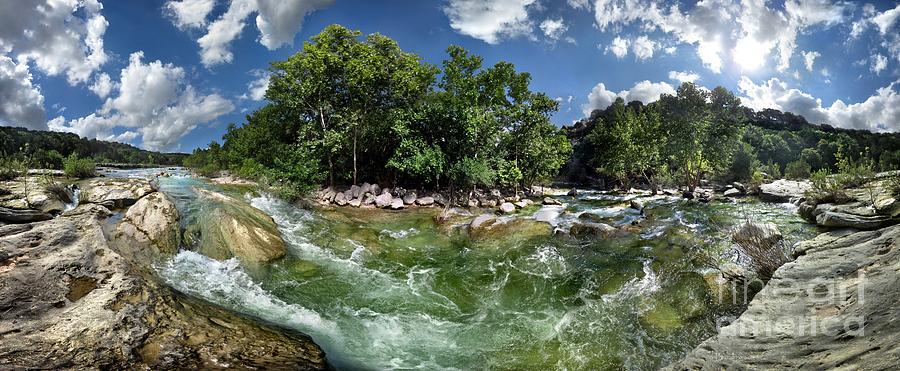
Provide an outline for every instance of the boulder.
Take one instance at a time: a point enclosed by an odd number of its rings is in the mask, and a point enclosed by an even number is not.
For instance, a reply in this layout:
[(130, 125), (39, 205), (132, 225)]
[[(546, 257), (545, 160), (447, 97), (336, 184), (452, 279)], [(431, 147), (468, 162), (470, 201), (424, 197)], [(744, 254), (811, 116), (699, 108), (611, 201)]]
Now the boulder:
[(404, 205), (411, 205), (415, 203), (417, 198), (417, 196), (415, 192), (408, 192), (407, 194), (403, 196), (402, 201)]
[(348, 205), (352, 207), (359, 207), (363, 204), (362, 203), (361, 199), (357, 198), (354, 199), (348, 202)]
[(760, 198), (765, 201), (774, 202), (788, 202), (792, 199), (798, 199), (803, 198), (806, 192), (811, 189), (811, 183), (808, 181), (794, 181), (781, 179), (770, 183), (764, 184), (760, 186)]
[(367, 193), (371, 192), (372, 186), (371, 184), (366, 182), (362, 184), (359, 188), (358, 194), (354, 197), (360, 197), (366, 194)]
[(900, 298), (900, 286), (896, 283), (900, 270), (900, 226), (892, 226), (876, 231), (829, 233), (806, 242), (802, 252), (796, 260), (780, 267), (769, 282), (752, 300), (739, 318), (699, 345), (682, 360), (668, 366), (672, 370), (836, 369), (865, 370), (896, 369), (900, 356), (896, 345), (900, 340), (900, 323), (895, 312)]
[(329, 203), (333, 201), (336, 195), (336, 193), (332, 187), (328, 187), (321, 192), (321, 197), (319, 198), (327, 203)]
[(742, 244), (758, 244), (763, 246), (770, 247), (782, 241), (783, 237), (777, 226), (771, 223), (758, 223), (746, 222), (739, 227), (732, 235), (732, 240), (737, 243)]
[(498, 201), (494, 199), (487, 199), (481, 198), (483, 199), (479, 199), (479, 203), (482, 207), (493, 208), (491, 207), (496, 207), (498, 205)]
[(430, 206), (434, 204), (436, 200), (432, 197), (425, 196), (427, 197), (418, 198), (416, 201), (416, 204), (422, 206)]
[(370, 193), (367, 193), (364, 197), (362, 201), (362, 205), (366, 205), (366, 206), (375, 204), (376, 200), (376, 197)]
[(476, 199), (469, 199), (467, 202), (468, 207), (473, 208), (478, 207), (479, 205), (479, 201)]
[(245, 263), (266, 263), (283, 257), (286, 252), (286, 246), (274, 221), (270, 216), (242, 201), (222, 194), (197, 188), (198, 193), (213, 202), (214, 209), (200, 218), (200, 238), (198, 250), (205, 255), (221, 261), (235, 256)]
[(139, 243), (143, 246), (151, 247), (164, 254), (175, 254), (179, 247), (180, 236), (178, 211), (170, 199), (161, 192), (154, 192), (140, 199), (127, 210), (122, 220), (117, 227), (116, 233), (123, 235)]
[(400, 210), (405, 208), (405, 205), (404, 201), (400, 198), (393, 198), (390, 207), (393, 210)]
[(348, 202), (347, 198), (345, 193), (341, 192), (336, 194), (333, 201), (336, 205), (341, 206), (346, 206)]
[(494, 214), (482, 214), (477, 216), (470, 222), (469, 227), (470, 232), (489, 226), (496, 222), (497, 218)]
[(742, 195), (742, 191), (739, 190), (735, 188), (727, 188), (722, 194), (726, 197), (736, 197)]
[(523, 200), (521, 201), (515, 202), (513, 203), (516, 208), (520, 209), (524, 208), (528, 206), (528, 203)]
[(42, 213), (54, 215), (58, 214), (65, 210), (66, 204), (71, 202), (73, 197), (72, 187), (65, 187), (57, 183), (55, 187), (49, 187), (33, 178), (29, 178), (27, 186), (23, 178), (19, 178), (12, 181), (0, 182), (0, 188), (5, 191), (0, 196), (0, 207), (12, 209), (33, 209)]
[(595, 237), (606, 237), (616, 233), (618, 229), (608, 224), (599, 222), (587, 222), (577, 221), (570, 227), (569, 234), (574, 237), (586, 237), (590, 236)]
[(552, 197), (544, 197), (542, 201), (543, 204), (546, 205), (561, 205), (561, 202), (558, 200)]
[(629, 203), (630, 207), (635, 210), (642, 211), (644, 210), (645, 206), (643, 202), (641, 200), (637, 199), (631, 199)]
[(578, 195), (578, 193), (577, 189), (573, 188), (567, 192), (568, 197), (569, 196), (570, 196), (574, 197)]
[(359, 197), (361, 193), (361, 187), (354, 184), (355, 185), (352, 185), (348, 191), (349, 191), (350, 195), (350, 199), (354, 199)]
[(499, 206), (499, 210), (503, 213), (506, 214), (514, 212), (516, 210), (516, 206), (513, 204), (509, 202), (504, 202)]
[[(375, 203), (378, 208), (386, 208), (392, 205), (393, 201), (393, 196), (389, 193), (382, 193), (382, 194), (376, 197), (375, 199)], [(402, 204), (402, 199), (401, 202)]]
[(145, 196), (155, 191), (147, 180), (139, 179), (127, 179), (120, 178), (116, 179), (94, 179), (87, 182), (82, 188), (82, 202), (99, 204), (111, 209), (121, 209), (132, 205)]
[(883, 227), (892, 223), (890, 216), (882, 215), (860, 215), (836, 211), (825, 211), (816, 215), (816, 223), (821, 226), (832, 228), (851, 228), (865, 230), (877, 229)]
[(54, 218), (51, 214), (45, 213), (38, 210), (28, 209), (13, 209), (4, 207), (0, 207), (0, 222), (9, 223), (28, 223), (47, 220)]
[[(84, 204), (56, 218), (13, 230), (6, 227), (0, 234), (0, 255), (4, 261), (0, 267), (0, 323), (0, 363), (4, 369), (203, 369), (223, 367), (241, 369), (267, 369), (278, 368), (323, 370), (328, 368), (322, 351), (309, 337), (295, 331), (279, 329), (227, 311), (205, 301), (176, 292), (154, 275), (154, 262), (129, 255), (130, 250), (123, 249), (134, 242), (127, 239), (108, 241), (102, 229), (110, 210), (96, 204)], [(197, 295), (204, 289), (182, 286)]]
[(449, 203), (447, 199), (444, 195), (439, 193), (435, 193), (432, 197), (437, 205), (441, 206), (445, 206)]
[(381, 189), (378, 184), (372, 184), (369, 191), (370, 192), (374, 195), (376, 195), (376, 196), (381, 194)]

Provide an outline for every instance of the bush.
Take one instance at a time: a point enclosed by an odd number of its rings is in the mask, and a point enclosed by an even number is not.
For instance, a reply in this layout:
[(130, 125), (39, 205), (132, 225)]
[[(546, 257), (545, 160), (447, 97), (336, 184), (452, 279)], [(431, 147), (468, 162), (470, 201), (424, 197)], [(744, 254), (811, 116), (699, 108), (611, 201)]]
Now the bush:
[(750, 268), (756, 273), (758, 278), (764, 282), (768, 281), (779, 267), (791, 260), (784, 245), (782, 236), (774, 225), (768, 224), (757, 224), (746, 222), (733, 234), (732, 239), (741, 254), (749, 259)]
[(785, 168), (785, 174), (786, 178), (795, 180), (800, 179), (805, 179), (810, 177), (811, 173), (811, 166), (802, 159), (787, 164)]
[(819, 202), (842, 202), (849, 199), (844, 190), (848, 184), (848, 177), (843, 174), (836, 174), (832, 175), (827, 169), (821, 169), (812, 173), (810, 177), (812, 188), (807, 192), (806, 196)]
[(26, 173), (27, 169), (24, 163), (18, 159), (4, 158), (0, 158), (0, 181), (12, 180)]
[(76, 154), (72, 153), (65, 161), (64, 166), (64, 172), (66, 176), (77, 178), (86, 178), (95, 176), (96, 165), (92, 159), (88, 158), (79, 158)]
[(38, 184), (44, 187), (47, 192), (56, 196), (60, 200), (66, 203), (70, 203), (75, 200), (72, 200), (71, 195), (66, 186), (60, 182), (56, 181), (52, 176), (48, 175), (41, 175), (38, 179)]
[(779, 164), (774, 162), (770, 160), (766, 165), (762, 166), (761, 171), (767, 175), (771, 179), (781, 179), (782, 177), (781, 169)]
[(837, 165), (845, 187), (854, 187), (862, 185), (872, 180), (875, 174), (875, 168), (874, 161), (865, 156), (861, 156), (861, 158), (857, 160), (851, 159), (849, 156), (839, 155)]

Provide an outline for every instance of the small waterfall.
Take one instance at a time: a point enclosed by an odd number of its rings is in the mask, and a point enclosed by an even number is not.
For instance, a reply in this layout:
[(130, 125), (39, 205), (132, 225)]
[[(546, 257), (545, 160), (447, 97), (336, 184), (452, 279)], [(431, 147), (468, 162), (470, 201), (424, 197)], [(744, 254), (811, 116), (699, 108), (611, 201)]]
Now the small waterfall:
[(79, 205), (80, 199), (80, 189), (76, 185), (72, 185), (66, 188), (71, 194), (69, 202), (65, 204), (64, 208), (64, 212), (69, 211), (75, 209)]

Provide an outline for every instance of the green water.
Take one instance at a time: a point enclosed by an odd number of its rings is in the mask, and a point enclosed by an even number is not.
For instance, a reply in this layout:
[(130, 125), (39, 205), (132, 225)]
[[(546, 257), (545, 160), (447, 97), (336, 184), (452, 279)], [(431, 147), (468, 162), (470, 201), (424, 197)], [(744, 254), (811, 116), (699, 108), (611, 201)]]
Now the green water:
[[(274, 217), (289, 246), (289, 256), (268, 267), (249, 269), (234, 260), (216, 261), (186, 250), (158, 268), (162, 277), (175, 288), (245, 314), (310, 334), (325, 350), (328, 358), (338, 369), (491, 369), (542, 370), (655, 369), (674, 361), (715, 332), (716, 320), (728, 316), (733, 308), (717, 302), (705, 278), (704, 256), (727, 259), (729, 229), (744, 219), (776, 223), (791, 243), (813, 236), (815, 229), (801, 221), (790, 207), (747, 199), (734, 203), (703, 204), (670, 198), (642, 198), (647, 205), (645, 217), (627, 207), (626, 198), (588, 192), (577, 199), (560, 195), (566, 207), (534, 207), (518, 215), (500, 218), (504, 224), (472, 239), (464, 226), (473, 216), (459, 216), (443, 226), (433, 223), (434, 208), (396, 212), (347, 209), (327, 211), (305, 210), (266, 196), (246, 196), (249, 203)], [(585, 211), (611, 224), (630, 225), (632, 233), (613, 238), (575, 239), (553, 233), (554, 227), (564, 229)], [(175, 199), (187, 224), (210, 207), (192, 195), (192, 186), (217, 188), (187, 177), (163, 178), (160, 188)]]

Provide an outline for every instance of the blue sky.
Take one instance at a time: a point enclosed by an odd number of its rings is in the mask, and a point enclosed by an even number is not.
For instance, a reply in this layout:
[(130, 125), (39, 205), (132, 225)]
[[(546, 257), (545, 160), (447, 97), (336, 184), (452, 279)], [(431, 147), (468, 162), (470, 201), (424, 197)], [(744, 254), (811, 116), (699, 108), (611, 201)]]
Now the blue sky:
[(155, 150), (188, 151), (220, 138), (229, 122), (242, 123), (246, 114), (262, 105), (268, 62), (285, 59), (328, 24), (337, 23), (367, 33), (379, 32), (397, 40), (403, 49), (419, 54), (429, 63), (440, 64), (447, 46), (456, 43), (483, 57), (488, 65), (505, 59), (533, 76), (533, 88), (560, 100), (560, 111), (551, 119), (559, 125), (570, 124), (595, 108), (605, 108), (615, 97), (650, 102), (687, 80), (711, 88), (720, 84), (735, 92), (749, 108), (779, 108), (806, 116), (812, 122), (879, 131), (900, 131), (900, 4), (896, 1), (848, 2), (821, 0), (764, 1), (760, 0), (655, 1), (643, 0), (447, 0), (441, 1), (247, 0), (102, 1), (96, 0), (50, 0), (42, 1), (0, 1), (0, 124), (74, 132), (83, 136), (122, 141)]

